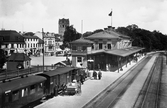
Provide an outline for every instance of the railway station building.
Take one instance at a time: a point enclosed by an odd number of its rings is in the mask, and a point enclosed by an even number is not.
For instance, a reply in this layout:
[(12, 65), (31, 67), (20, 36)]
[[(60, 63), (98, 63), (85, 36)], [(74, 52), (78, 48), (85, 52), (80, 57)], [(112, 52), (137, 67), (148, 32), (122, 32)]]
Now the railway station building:
[(83, 39), (79, 39), (72, 42), (71, 43), (71, 47), (72, 51), (71, 56), (72, 54), (72, 65), (76, 67), (81, 66), (79, 67), (87, 68), (90, 70), (96, 70), (100, 69), (106, 71), (113, 71), (118, 70), (118, 72), (121, 71), (123, 66), (131, 63), (131, 61), (137, 61), (138, 57), (141, 57), (139, 56), (143, 55), (143, 48), (135, 46), (132, 46), (132, 42), (130, 37), (122, 34), (118, 33), (112, 29), (108, 28), (103, 31), (93, 34)]

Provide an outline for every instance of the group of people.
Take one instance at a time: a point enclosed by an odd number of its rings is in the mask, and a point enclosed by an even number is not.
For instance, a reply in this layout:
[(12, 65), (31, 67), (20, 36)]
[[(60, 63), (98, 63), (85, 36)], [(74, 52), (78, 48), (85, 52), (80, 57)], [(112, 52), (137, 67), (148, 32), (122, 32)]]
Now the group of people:
[(95, 79), (99, 79), (99, 81), (102, 77), (102, 73), (100, 69), (98, 72), (98, 74), (94, 69), (93, 74), (93, 78)]

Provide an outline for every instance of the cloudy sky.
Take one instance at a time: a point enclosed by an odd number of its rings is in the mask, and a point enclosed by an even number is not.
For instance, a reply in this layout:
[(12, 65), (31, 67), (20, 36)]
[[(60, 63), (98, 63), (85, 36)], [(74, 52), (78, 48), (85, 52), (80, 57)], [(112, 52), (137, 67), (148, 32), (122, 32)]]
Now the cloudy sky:
[[(115, 27), (119, 27), (123, 26), (125, 27), (132, 24), (135, 24), (144, 29), (151, 30), (149, 31), (157, 30), (163, 33), (163, 34), (167, 34), (167, 0), (0, 0), (0, 28), (5, 28), (6, 30), (27, 31), (25, 32), (32, 31), (32, 32), (41, 31), (44, 27), (44, 31), (58, 33), (58, 20), (61, 18), (70, 18), (70, 24), (74, 26), (78, 32), (82, 31), (81, 29), (83, 26), (83, 32), (89, 31), (93, 31), (97, 29), (102, 29), (110, 25), (111, 25), (111, 19), (108, 15), (112, 9), (113, 12), (112, 17), (112, 25)], [(83, 19), (83, 25), (81, 28), (81, 23)]]

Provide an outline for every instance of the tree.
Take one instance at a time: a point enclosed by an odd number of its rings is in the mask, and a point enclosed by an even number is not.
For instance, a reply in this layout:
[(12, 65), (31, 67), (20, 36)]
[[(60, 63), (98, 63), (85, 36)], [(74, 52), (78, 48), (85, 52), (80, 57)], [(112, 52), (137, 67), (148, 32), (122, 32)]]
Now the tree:
[(167, 50), (167, 36), (165, 35), (164, 35), (158, 31), (155, 31), (155, 29), (152, 33), (151, 31), (139, 28), (137, 25), (133, 24), (131, 25), (130, 25), (126, 27), (119, 27), (115, 30), (118, 32), (125, 35), (130, 36), (133, 41), (132, 40), (132, 45), (135, 46), (144, 47), (145, 49), (145, 51), (160, 50)]
[(5, 53), (3, 49), (0, 49), (0, 69), (2, 69), (6, 61), (6, 58)]
[(98, 29), (92, 32), (94, 33), (92, 34), (97, 33), (104, 31), (103, 29)]
[(75, 28), (72, 26), (67, 26), (65, 31), (64, 34), (63, 45), (64, 47), (68, 47), (69, 48), (70, 47), (69, 43), (80, 38), (81, 36), (81, 34), (77, 32)]
[(85, 32), (83, 35), (83, 37), (87, 37), (93, 34), (92, 32)]
[(29, 36), (34, 36), (34, 33), (32, 32), (26, 32), (28, 33), (24, 33), (24, 35)]

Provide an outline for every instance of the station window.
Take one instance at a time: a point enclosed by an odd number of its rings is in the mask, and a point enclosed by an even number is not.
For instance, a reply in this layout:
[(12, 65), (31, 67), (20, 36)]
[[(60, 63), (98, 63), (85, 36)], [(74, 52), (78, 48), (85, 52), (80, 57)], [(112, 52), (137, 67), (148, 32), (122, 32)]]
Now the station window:
[(111, 50), (111, 44), (107, 44), (109, 50), (110, 48)]
[(102, 43), (99, 43), (99, 49), (102, 49)]
[(87, 47), (85, 45), (84, 47), (83, 45), (82, 50), (85, 51)]
[(92, 49), (94, 49), (94, 45), (92, 45)]
[(76, 50), (76, 46), (72, 46), (72, 50)]
[(17, 91), (13, 91), (12, 94), (12, 101), (15, 101), (19, 99), (19, 90), (15, 90)]
[(35, 92), (35, 85), (31, 85), (30, 88), (30, 94), (36, 93)]
[(78, 51), (82, 50), (82, 48), (83, 47), (79, 46), (77, 48)]
[(82, 57), (77, 57), (77, 62), (82, 62)]

